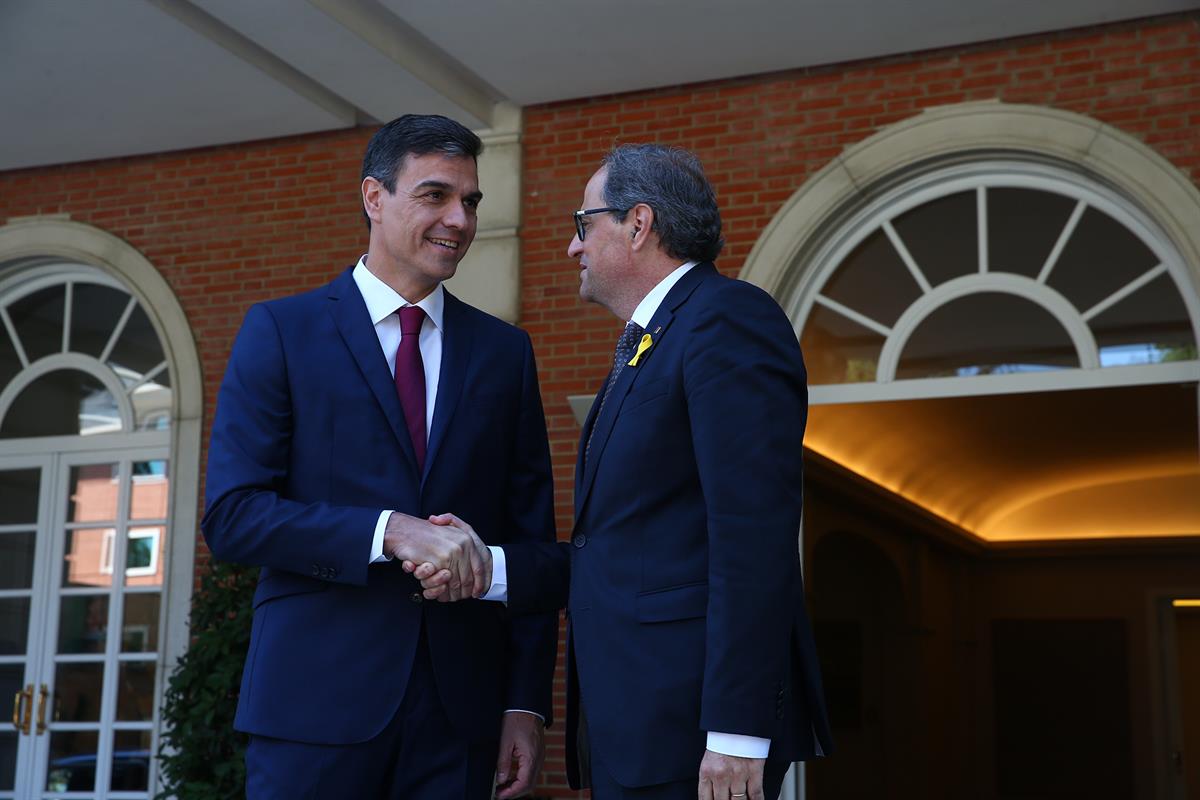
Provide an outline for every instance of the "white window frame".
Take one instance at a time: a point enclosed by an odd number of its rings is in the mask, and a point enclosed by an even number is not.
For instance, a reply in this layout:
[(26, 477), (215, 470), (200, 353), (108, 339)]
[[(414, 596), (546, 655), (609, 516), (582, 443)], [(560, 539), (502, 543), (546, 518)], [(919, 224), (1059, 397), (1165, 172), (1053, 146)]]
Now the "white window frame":
[[(193, 587), (198, 527), (201, 439), (204, 413), (202, 372), (194, 335), (178, 298), (160, 271), (131, 244), (99, 228), (70, 220), (66, 214), (13, 217), (0, 227), (0, 294), (38, 274), (36, 280), (83, 264), (93, 268), (139, 300), (161, 341), (172, 376), (169, 430), (139, 431), (121, 434), (131, 447), (167, 447), (172, 471), (169, 499), (167, 571), (164, 578), (160, 642), (165, 666), (155, 690), (161, 704), (166, 675), (189, 645), (188, 614)], [(112, 447), (111, 433), (86, 437), (66, 436), (0, 441), (0, 456), (7, 458), (39, 457), (47, 454), (104, 450)]]
[[(810, 385), (810, 403), (819, 404), (1013, 393), (1200, 381), (1200, 360), (1159, 364), (1101, 367), (1099, 349), (1087, 321), (1117, 303), (1152, 279), (1169, 274), (1190, 316), (1193, 335), (1200, 343), (1200, 298), (1190, 288), (1190, 276), (1178, 253), (1145, 215), (1116, 192), (1083, 175), (1049, 163), (1009, 158), (986, 158), (930, 170), (879, 194), (848, 218), (841, 227), (814, 255), (812, 268), (782, 303), (799, 335), (815, 305), (824, 306), (884, 336), (874, 382)], [(1042, 372), (897, 380), (894, 375), (905, 345), (918, 326), (933, 312), (956, 299), (983, 292), (1000, 292), (1020, 297), (1048, 311), (1069, 335), (1079, 357), (1080, 367)], [(1082, 312), (1046, 282), (1085, 208), (1097, 209), (1126, 227), (1154, 254), (1158, 264), (1107, 298)], [(987, 257), (986, 191), (990, 188), (1019, 188), (1051, 192), (1077, 201), (1037, 279), (990, 269)], [(939, 198), (968, 190), (977, 194), (978, 270), (932, 288), (892, 227), (892, 220), (905, 212)], [(883, 229), (923, 293), (891, 326), (884, 325), (821, 295), (819, 291), (836, 272), (847, 256), (868, 236)]]

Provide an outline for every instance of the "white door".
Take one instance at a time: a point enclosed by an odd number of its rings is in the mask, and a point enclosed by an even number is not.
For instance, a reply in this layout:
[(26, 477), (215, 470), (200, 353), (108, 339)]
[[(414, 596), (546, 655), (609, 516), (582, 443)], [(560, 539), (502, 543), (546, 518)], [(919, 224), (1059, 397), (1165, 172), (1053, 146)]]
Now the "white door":
[(0, 734), (0, 800), (43, 798), (149, 798), (153, 780), (155, 737), (161, 681), (162, 597), (168, 514), (168, 447), (160, 446), (97, 448), (0, 459), (0, 685), (13, 699), (13, 723)]

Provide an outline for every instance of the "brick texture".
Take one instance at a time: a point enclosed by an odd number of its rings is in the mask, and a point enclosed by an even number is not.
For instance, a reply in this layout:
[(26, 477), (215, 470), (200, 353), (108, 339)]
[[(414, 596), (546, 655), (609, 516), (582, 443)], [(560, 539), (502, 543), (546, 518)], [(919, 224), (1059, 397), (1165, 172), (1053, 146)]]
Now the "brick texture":
[[(616, 142), (654, 141), (684, 146), (699, 154), (718, 192), (728, 244), (718, 267), (735, 276), (769, 220), (806, 179), (846, 148), (885, 127), (933, 106), (988, 99), (1048, 106), (1091, 116), (1136, 136), (1193, 179), (1200, 182), (1200, 14), (1187, 14), (833, 66), (537, 106), (526, 109), (523, 197), (521, 323), (533, 337), (552, 440), (559, 538), (570, 536), (574, 456), (578, 431), (565, 398), (596, 391), (621, 325), (601, 308), (580, 305), (576, 265), (564, 254), (573, 230), (568, 216), (581, 202), (583, 187), (604, 152)], [(246, 308), (253, 302), (321, 285), (365, 250), (367, 239), (355, 186), (362, 152), (371, 131), (362, 129), (147, 156), (0, 173), (0, 217), (63, 213), (116, 234), (137, 248), (161, 271), (181, 302), (196, 335), (204, 376), (206, 442), (215, 396), (233, 338)], [(547, 761), (537, 796), (576, 797), (566, 786), (561, 722), (549, 731)], [(561, 664), (556, 687), (560, 720), (564, 687)], [(208, 554), (197, 544), (201, 569)]]

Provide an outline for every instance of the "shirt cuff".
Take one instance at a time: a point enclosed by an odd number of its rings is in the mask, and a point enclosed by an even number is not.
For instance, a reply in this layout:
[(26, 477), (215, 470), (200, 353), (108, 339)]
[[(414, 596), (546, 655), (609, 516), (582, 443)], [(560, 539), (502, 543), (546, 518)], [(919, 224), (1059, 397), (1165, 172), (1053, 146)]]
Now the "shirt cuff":
[(707, 749), (714, 752), (739, 757), (765, 759), (768, 755), (771, 742), (770, 738), (763, 738), (746, 735), (711, 732), (707, 732)]
[(380, 514), (375, 528), (370, 555), (369, 563), (384, 563), (392, 560), (391, 556), (384, 555), (383, 550), (384, 535), (387, 522), (393, 512), (389, 510), (385, 510)]
[(506, 714), (511, 713), (524, 713), (532, 715), (536, 717), (544, 723), (545, 723), (545, 717), (537, 712), (521, 709), (507, 709), (503, 712)]
[(492, 555), (492, 583), (490, 589), (479, 599), (487, 601), (507, 602), (507, 575), (505, 554), (503, 548), (498, 546), (487, 546)]

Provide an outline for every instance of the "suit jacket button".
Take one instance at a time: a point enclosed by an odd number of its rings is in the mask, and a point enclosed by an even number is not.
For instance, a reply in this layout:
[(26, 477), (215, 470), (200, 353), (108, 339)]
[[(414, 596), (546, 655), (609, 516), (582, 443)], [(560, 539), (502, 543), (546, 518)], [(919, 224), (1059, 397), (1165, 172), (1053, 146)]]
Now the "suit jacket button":
[(423, 602), (423, 595), (419, 592), (413, 592), (410, 596), (410, 600), (415, 603), (419, 603)]
[(584, 547), (587, 541), (587, 537), (583, 534), (576, 534), (571, 541), (576, 548), (580, 548)]

